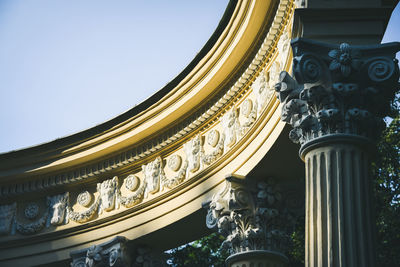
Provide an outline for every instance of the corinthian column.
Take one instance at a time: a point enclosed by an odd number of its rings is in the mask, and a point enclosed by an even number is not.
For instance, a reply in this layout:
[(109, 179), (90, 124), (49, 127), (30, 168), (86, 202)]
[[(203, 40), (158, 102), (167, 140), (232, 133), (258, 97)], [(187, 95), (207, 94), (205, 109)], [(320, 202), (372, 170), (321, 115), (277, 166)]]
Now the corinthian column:
[(310, 267), (345, 266), (376, 266), (374, 243), (374, 223), (371, 213), (371, 180), (368, 173), (371, 155), (374, 150), (375, 142), (384, 126), (383, 118), (390, 109), (390, 102), (398, 88), (399, 70), (395, 54), (400, 48), (400, 43), (369, 46), (350, 46), (346, 44), (335, 46), (303, 39), (299, 39), (292, 42), (294, 56), (293, 63), (294, 78), (284, 71), (280, 75), (280, 82), (275, 86), (282, 105), (281, 119), (292, 126), (289, 138), (302, 146), (299, 153), (306, 165), (306, 252), (305, 265)]
[(285, 254), (289, 239), (291, 230), (294, 224), (294, 215), (287, 210), (285, 203), (285, 199), (282, 199), (282, 194), (275, 182), (271, 179), (252, 185), (245, 179), (231, 176), (227, 177), (224, 189), (215, 194), (210, 202), (205, 204), (208, 209), (207, 220), (207, 226), (212, 229), (216, 230), (227, 238), (222, 245), (230, 252), (231, 256), (226, 259), (226, 266), (238, 266), (242, 267), (257, 266), (269, 266), (280, 267), (287, 266), (288, 260)]

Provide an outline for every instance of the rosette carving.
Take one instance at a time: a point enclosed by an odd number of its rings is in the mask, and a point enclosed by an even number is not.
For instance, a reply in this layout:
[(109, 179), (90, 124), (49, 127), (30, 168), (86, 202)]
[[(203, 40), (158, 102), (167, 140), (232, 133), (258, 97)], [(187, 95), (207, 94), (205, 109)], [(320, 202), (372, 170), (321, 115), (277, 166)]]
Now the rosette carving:
[(82, 223), (89, 221), (94, 215), (98, 209), (100, 201), (100, 197), (98, 197), (90, 207), (86, 210), (82, 212), (77, 212), (72, 209), (73, 208), (67, 207), (69, 218), (71, 220), (75, 222)]
[(339, 47), (302, 39), (292, 42), (294, 54), (293, 66), (295, 79), (285, 72), (280, 73), (280, 80), (275, 86), (279, 99), (283, 105), (281, 119), (294, 127), (289, 136), (291, 140), (302, 145), (321, 137), (334, 136), (351, 136), (360, 137), (369, 140), (375, 140), (384, 126), (383, 119), (388, 113), (390, 109), (390, 102), (398, 88), (399, 70), (395, 56), (396, 51), (400, 50), (400, 43), (394, 43), (383, 45), (353, 47), (347, 44), (341, 44)]
[[(49, 214), (48, 210), (46, 209), (42, 216), (38, 219), (32, 222), (28, 223), (23, 223), (17, 220), (15, 220), (16, 224), (16, 230), (20, 233), (24, 235), (29, 235), (34, 234), (38, 232), (44, 228)], [(39, 214), (39, 207), (37, 203), (32, 202), (28, 204), (25, 208), (24, 213), (25, 217), (29, 219), (30, 220), (34, 220)]]

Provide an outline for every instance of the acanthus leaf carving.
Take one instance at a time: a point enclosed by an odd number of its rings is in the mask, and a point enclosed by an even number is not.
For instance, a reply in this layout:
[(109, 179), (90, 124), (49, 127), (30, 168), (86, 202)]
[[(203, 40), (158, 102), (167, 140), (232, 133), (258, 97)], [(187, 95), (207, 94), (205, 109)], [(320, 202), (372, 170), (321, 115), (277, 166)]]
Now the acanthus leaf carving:
[(399, 44), (389, 44), (380, 46), (373, 46), (353, 47), (347, 44), (342, 44), (338, 46), (333, 46), (304, 39), (300, 39), (292, 43), (294, 54), (293, 66), (295, 79), (285, 72), (281, 72), (279, 81), (275, 86), (279, 99), (283, 105), (281, 119), (290, 124), (293, 128), (289, 136), (293, 141), (302, 145), (302, 149), (311, 141), (321, 137), (334, 136), (352, 136), (364, 140), (375, 140), (384, 126), (382, 118), (387, 115), (390, 108), (389, 103), (398, 87), (399, 69), (394, 52), (400, 49)]

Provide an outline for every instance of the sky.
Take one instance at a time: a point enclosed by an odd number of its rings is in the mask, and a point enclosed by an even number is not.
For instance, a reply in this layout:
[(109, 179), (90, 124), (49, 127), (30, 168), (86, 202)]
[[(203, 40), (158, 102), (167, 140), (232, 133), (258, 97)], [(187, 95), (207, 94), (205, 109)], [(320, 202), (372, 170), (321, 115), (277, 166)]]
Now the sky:
[[(197, 1), (175, 0), (136, 0), (132, 1), (126, 0), (109, 1), (105, 0), (88, 0), (84, 1), (72, 0), (0, 0), (0, 153), (32, 146), (81, 131), (106, 121), (128, 110), (160, 89), (182, 71), (201, 49), (215, 30), (228, 4), (228, 0), (207, 0)], [(400, 41), (400, 5), (398, 5), (389, 23), (383, 42)]]

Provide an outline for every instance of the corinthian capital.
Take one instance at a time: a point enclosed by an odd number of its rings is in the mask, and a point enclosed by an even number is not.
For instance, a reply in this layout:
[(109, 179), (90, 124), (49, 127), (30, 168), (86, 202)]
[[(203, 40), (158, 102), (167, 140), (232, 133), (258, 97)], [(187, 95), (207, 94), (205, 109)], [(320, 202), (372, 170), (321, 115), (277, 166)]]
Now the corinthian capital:
[(251, 185), (245, 180), (230, 176), (226, 179), (224, 189), (213, 196), (212, 200), (208, 203), (207, 226), (212, 229), (215, 229), (227, 238), (222, 245), (232, 254), (251, 251), (266, 250), (278, 252), (282, 253), (285, 252), (287, 243), (289, 239), (289, 231), (294, 221), (294, 217), (290, 215), (282, 200), (282, 195), (279, 188), (272, 179)]
[(398, 62), (395, 58), (396, 52), (400, 50), (400, 43), (394, 43), (366, 46), (351, 46), (344, 43), (340, 45), (331, 45), (304, 39), (297, 39), (292, 42), (293, 54), (293, 66), (294, 78), (284, 71), (280, 75), (280, 82), (275, 85), (279, 100), (283, 103), (281, 119), (291, 125), (293, 129), (290, 133), (291, 140), (304, 146), (311, 143), (331, 137), (354, 137), (374, 141), (384, 126), (383, 119), (390, 110), (390, 103), (399, 87), (399, 71)]

